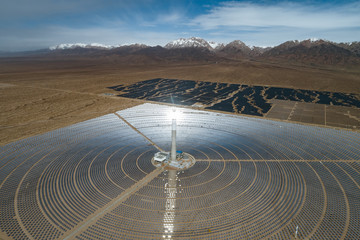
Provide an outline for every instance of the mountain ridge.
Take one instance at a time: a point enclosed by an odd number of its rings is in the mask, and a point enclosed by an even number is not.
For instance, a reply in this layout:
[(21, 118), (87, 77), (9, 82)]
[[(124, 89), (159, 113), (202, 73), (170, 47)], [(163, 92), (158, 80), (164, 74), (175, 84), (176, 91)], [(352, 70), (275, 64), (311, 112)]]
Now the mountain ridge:
[[(250, 49), (270, 49), (285, 45), (293, 44), (291, 46), (302, 45), (310, 47), (315, 45), (324, 44), (334, 44), (350, 50), (353, 49), (359, 51), (360, 46), (360, 42), (357, 41), (345, 43), (342, 42), (338, 43), (326, 40), (320, 39), (309, 39), (298, 41), (300, 40), (290, 40), (282, 43), (276, 46), (271, 47), (251, 46), (246, 44), (240, 40), (234, 40), (226, 44), (212, 41), (208, 41), (202, 38), (198, 37), (192, 37), (188, 38), (180, 38), (176, 40), (169, 42), (163, 46), (157, 45), (168, 49), (175, 48), (198, 47), (202, 47), (207, 48), (210, 50), (221, 50), (227, 46), (236, 44), (241, 46), (242, 48), (246, 47)], [(107, 49), (111, 49), (128, 46), (141, 46), (152, 47), (149, 45), (143, 44), (141, 43), (109, 45), (97, 43), (65, 43), (49, 47), (49, 50), (61, 50), (79, 48), (84, 48)]]
[[(163, 46), (149, 46), (144, 44), (114, 45), (106, 45), (97, 43), (87, 44), (82, 43), (68, 44), (61, 44), (42, 51), (25, 52), (23, 56), (34, 55), (61, 56), (98, 56), (96, 57), (113, 56), (122, 57), (126, 61), (134, 62), (138, 61), (143, 62), (150, 61), (154, 62), (193, 61), (215, 61), (223, 59), (233, 60), (246, 59), (256, 59), (270, 61), (279, 60), (315, 64), (320, 64), (333, 65), (356, 64), (360, 63), (360, 42), (344, 43), (337, 43), (320, 39), (309, 39), (301, 41), (297, 40), (287, 41), (277, 46), (271, 47), (265, 47), (249, 46), (239, 40), (235, 40), (227, 44), (213, 42), (197, 37), (190, 38), (182, 38), (170, 42)], [(0, 56), (7, 57), (6, 53), (1, 52)], [(21, 56), (21, 53), (17, 53), (9, 56)]]

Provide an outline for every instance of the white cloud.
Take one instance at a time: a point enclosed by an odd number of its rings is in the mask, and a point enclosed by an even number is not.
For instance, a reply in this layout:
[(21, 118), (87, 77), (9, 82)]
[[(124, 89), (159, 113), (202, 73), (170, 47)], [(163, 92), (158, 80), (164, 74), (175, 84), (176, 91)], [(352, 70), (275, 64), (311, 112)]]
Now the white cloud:
[(204, 33), (208, 36), (216, 41), (220, 41), (224, 42), (239, 39), (250, 45), (261, 46), (274, 46), (289, 40), (300, 40), (312, 38), (319, 38), (339, 42), (344, 42), (359, 41), (360, 37), (360, 2), (355, 2), (343, 5), (334, 6), (334, 4), (311, 5), (307, 5), (296, 3), (285, 2), (272, 5), (264, 5), (252, 3), (227, 2), (211, 9), (206, 13), (198, 16), (191, 20), (189, 25), (193, 30)]
[(207, 34), (206, 38), (211, 39), (217, 42), (222, 42), (227, 43), (236, 39), (238, 39), (242, 41), (248, 45), (255, 46), (275, 46), (289, 40), (304, 40), (314, 38), (319, 39), (323, 39), (332, 41), (337, 42), (346, 42), (359, 41), (360, 37), (360, 29), (348, 29), (318, 30), (311, 30), (295, 28), (280, 28), (267, 28), (257, 31), (236, 31), (232, 30), (230, 31), (226, 29), (211, 31)]
[(160, 23), (178, 23), (184, 19), (184, 14), (183, 14), (179, 12), (174, 12), (169, 14), (159, 15), (157, 18), (157, 22)]
[(214, 8), (207, 13), (199, 16), (193, 19), (190, 24), (194, 26), (198, 26), (202, 29), (206, 30), (217, 29), (224, 27), (232, 27), (243, 28), (250, 27), (254, 28), (259, 27), (273, 27), (277, 26), (284, 27), (315, 29), (327, 29), (356, 27), (360, 26), (360, 3), (353, 3), (334, 8), (327, 5), (322, 5), (321, 8), (309, 5), (303, 5), (296, 3), (280, 3), (276, 5), (264, 5), (249, 3), (228, 2)]
[(184, 21), (184, 14), (180, 12), (172, 12), (170, 13), (162, 14), (158, 14), (155, 18), (154, 20), (145, 20), (141, 14), (137, 15), (136, 18), (139, 23), (140, 26), (151, 27), (158, 27), (162, 25), (166, 25), (173, 24), (175, 27)]

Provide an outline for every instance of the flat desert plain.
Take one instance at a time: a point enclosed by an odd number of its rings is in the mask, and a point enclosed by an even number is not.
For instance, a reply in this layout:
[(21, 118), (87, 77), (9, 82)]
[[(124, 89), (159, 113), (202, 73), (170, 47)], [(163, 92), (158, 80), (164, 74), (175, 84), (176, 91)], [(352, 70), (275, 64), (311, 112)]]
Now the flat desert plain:
[[(19, 57), (15, 58), (0, 58), (0, 145), (4, 145), (14, 141), (90, 119), (143, 103), (145, 100), (116, 97), (117, 92), (107, 87), (122, 84), (126, 85), (154, 78), (164, 78), (189, 80), (279, 87), (360, 94), (360, 68), (353, 66), (316, 66), (297, 64), (290, 64), (283, 62), (266, 62), (246, 60), (211, 62), (192, 62), (133, 64), (121, 62), (111, 58), (57, 58), (35, 57)], [(288, 114), (284, 117), (282, 112), (270, 111), (272, 119), (290, 120)], [(355, 115), (359, 112), (355, 109), (355, 114), (351, 115), (347, 109), (343, 114), (356, 123), (359, 123), (360, 116)], [(342, 127), (341, 123), (333, 126)], [(302, 122), (301, 118), (296, 120)], [(287, 110), (291, 112), (291, 107)]]

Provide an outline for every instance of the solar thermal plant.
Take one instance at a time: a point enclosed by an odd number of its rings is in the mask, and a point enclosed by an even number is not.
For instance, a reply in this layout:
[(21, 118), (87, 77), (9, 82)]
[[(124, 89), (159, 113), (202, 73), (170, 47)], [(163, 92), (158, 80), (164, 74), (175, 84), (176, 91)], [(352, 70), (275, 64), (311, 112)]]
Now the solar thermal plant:
[[(318, 239), (358, 239), (360, 235), (360, 134), (355, 131), (269, 120), (254, 117), (146, 103), (140, 105), (53, 131), (11, 143), (0, 148), (0, 239)], [(152, 160), (157, 152), (171, 152), (173, 119), (168, 116), (174, 108), (180, 114), (176, 118), (176, 149), (186, 153), (191, 162), (183, 168), (171, 167), (169, 163), (155, 164)]]

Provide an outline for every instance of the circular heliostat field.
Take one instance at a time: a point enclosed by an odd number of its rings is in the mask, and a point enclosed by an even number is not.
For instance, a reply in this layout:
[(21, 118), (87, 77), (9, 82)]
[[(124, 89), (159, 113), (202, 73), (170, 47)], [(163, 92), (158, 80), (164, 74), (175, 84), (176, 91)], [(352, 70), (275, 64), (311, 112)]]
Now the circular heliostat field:
[(155, 166), (151, 163), (155, 153), (160, 151), (169, 152), (171, 145), (171, 121), (167, 114), (173, 107), (153, 104), (145, 104), (6, 145), (0, 148), (0, 238), (19, 239), (296, 239), (357, 239), (360, 234), (359, 212), (360, 200), (360, 134), (356, 132), (281, 122), (219, 113), (178, 108), (182, 114), (177, 120), (177, 148), (197, 160), (188, 168), (171, 168), (166, 164)]

